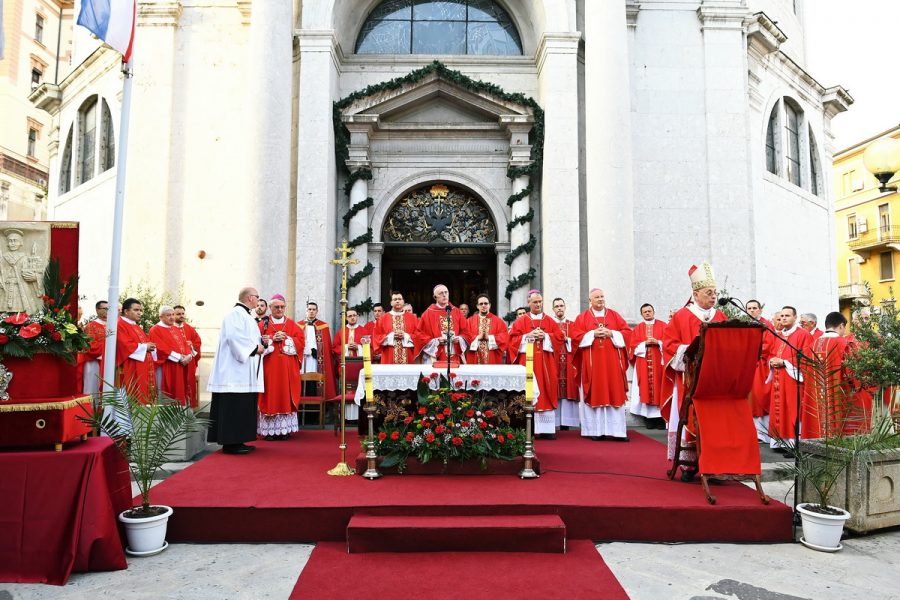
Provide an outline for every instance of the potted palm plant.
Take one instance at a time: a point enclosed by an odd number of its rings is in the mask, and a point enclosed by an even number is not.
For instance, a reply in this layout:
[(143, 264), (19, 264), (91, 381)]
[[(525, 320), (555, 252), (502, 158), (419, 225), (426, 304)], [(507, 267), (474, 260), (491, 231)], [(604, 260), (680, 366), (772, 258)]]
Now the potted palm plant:
[(191, 408), (166, 397), (146, 404), (136, 397), (121, 391), (103, 393), (101, 406), (86, 409), (87, 414), (79, 418), (94, 429), (110, 437), (127, 462), (141, 497), (141, 504), (121, 513), (118, 519), (125, 525), (128, 544), (125, 552), (138, 556), (149, 556), (160, 552), (168, 546), (165, 537), (168, 519), (173, 511), (172, 507), (151, 504), (150, 493), (152, 482), (163, 464), (172, 460), (171, 456), (177, 445), (193, 433), (206, 428), (210, 421), (197, 417)]

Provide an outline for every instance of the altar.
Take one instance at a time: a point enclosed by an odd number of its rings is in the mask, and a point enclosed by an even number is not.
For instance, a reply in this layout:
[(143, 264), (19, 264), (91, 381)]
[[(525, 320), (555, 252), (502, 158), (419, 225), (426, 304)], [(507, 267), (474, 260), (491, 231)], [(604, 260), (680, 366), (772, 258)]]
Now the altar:
[[(403, 406), (407, 411), (417, 405), (417, 389), (423, 377), (428, 378), (430, 388), (435, 391), (440, 384), (440, 377), (432, 377), (433, 374), (447, 376), (447, 369), (423, 364), (401, 365), (394, 364), (386, 365), (372, 364), (372, 387), (376, 404), (375, 421), (376, 431), (385, 415)], [(519, 426), (524, 427), (524, 415), (520, 409), (512, 408), (516, 404), (524, 403), (526, 368), (521, 365), (491, 365), (463, 364), (450, 369), (452, 376), (451, 385), (456, 386), (457, 382), (462, 382), (461, 389), (493, 394), (501, 405), (510, 406)], [(365, 402), (365, 370), (360, 370), (354, 398), (354, 410)], [(359, 435), (365, 435), (369, 429), (364, 415), (360, 415), (358, 429)], [(538, 382), (533, 379), (533, 404), (537, 403), (540, 392)]]
[[(524, 394), (526, 369), (521, 365), (492, 365), (462, 364), (449, 370), (455, 375), (454, 381), (463, 381), (463, 388), (500, 392), (516, 392)], [(425, 364), (401, 365), (394, 364), (386, 365), (372, 364), (372, 385), (375, 392), (400, 391), (416, 391), (422, 377), (430, 378), (433, 373), (446, 376), (447, 371), (446, 367), (438, 369)], [(365, 400), (365, 371), (360, 370), (354, 401), (360, 407)], [(533, 403), (536, 404), (540, 393), (536, 378), (533, 383), (534, 395)], [(433, 379), (429, 386), (435, 390), (439, 384)], [(479, 385), (473, 386), (472, 381), (477, 381)]]

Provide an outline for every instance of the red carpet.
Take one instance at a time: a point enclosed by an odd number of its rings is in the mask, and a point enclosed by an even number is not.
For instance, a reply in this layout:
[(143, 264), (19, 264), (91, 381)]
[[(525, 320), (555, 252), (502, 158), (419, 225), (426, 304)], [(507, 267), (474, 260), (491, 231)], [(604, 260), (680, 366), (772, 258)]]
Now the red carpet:
[(408, 552), (465, 551), (564, 553), (566, 545), (566, 526), (557, 515), (512, 515), (464, 516), (377, 516), (355, 514), (347, 526), (347, 550), (352, 553), (371, 552)]
[[(558, 514), (566, 524), (568, 539), (664, 541), (711, 541), (786, 542), (791, 540), (791, 509), (775, 501), (764, 507), (750, 488), (735, 482), (715, 486), (717, 505), (708, 506), (699, 483), (687, 484), (666, 479), (665, 446), (632, 431), (632, 443), (594, 442), (579, 436), (577, 431), (561, 432), (558, 440), (535, 442), (544, 470), (540, 479), (523, 481), (514, 476), (387, 476), (373, 482), (359, 477), (332, 477), (325, 473), (339, 461), (337, 440), (330, 431), (303, 431), (291, 441), (256, 442), (257, 452), (244, 456), (212, 454), (153, 488), (153, 502), (175, 507), (167, 535), (170, 541), (222, 542), (263, 541), (345, 541), (346, 527), (353, 514), (442, 516)], [(355, 440), (348, 441), (348, 458), (355, 457), (359, 446)]]
[(330, 599), (420, 597), (439, 600), (468, 600), (484, 598), (564, 598), (575, 599), (600, 598), (609, 600), (629, 598), (591, 542), (583, 540), (569, 541), (567, 554), (453, 552), (348, 554), (343, 543), (318, 543), (292, 591), (291, 599)]

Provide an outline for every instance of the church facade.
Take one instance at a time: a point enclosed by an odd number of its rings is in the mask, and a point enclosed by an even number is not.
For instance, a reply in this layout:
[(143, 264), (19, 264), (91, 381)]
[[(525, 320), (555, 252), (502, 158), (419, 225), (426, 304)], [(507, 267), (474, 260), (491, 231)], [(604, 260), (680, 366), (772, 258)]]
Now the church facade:
[[(708, 259), (731, 295), (824, 314), (836, 306), (832, 209), (830, 120), (853, 102), (844, 89), (824, 86), (804, 69), (803, 12), (815, 3), (783, 0), (648, 1), (524, 0), (265, 0), (140, 0), (135, 44), (134, 91), (128, 152), (122, 284), (144, 280), (163, 289), (183, 290), (192, 320), (202, 328), (214, 329), (242, 285), (256, 285), (264, 296), (283, 292), (295, 315), (302, 318), (305, 300), (316, 300), (325, 319), (336, 315), (341, 273), (330, 263), (343, 239), (354, 246), (349, 304), (364, 307), (398, 289), (420, 310), (429, 303), (432, 284), (448, 283), (455, 304), (487, 291), (499, 315), (522, 305), (530, 287), (567, 300), (571, 313), (584, 307), (590, 287), (603, 287), (610, 305), (633, 321), (642, 302), (652, 302), (663, 315), (688, 299), (687, 267)], [(71, 71), (57, 86), (36, 89), (31, 100), (53, 116), (49, 193), (52, 218), (82, 222), (81, 289), (90, 302), (106, 295), (115, 168), (83, 183), (71, 166), (91, 143), (84, 107), (101, 101), (119, 124), (122, 78), (115, 54), (77, 30)]]

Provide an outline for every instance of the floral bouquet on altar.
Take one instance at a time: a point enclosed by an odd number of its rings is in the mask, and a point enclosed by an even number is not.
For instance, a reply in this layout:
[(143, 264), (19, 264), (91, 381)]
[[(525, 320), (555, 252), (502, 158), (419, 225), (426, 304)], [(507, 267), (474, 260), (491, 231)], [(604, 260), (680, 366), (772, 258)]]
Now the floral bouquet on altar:
[(486, 468), (488, 459), (511, 460), (523, 455), (525, 443), (525, 429), (511, 427), (507, 408), (501, 405), (479, 388), (480, 382), (474, 379), (467, 382), (457, 378), (452, 371), (449, 377), (434, 372), (430, 377), (422, 376), (417, 387), (417, 409), (411, 413), (405, 408), (387, 416), (376, 437), (375, 452), (383, 458), (381, 468), (396, 467), (402, 472), (410, 455), (422, 464), (439, 459), (445, 466), (452, 458), (461, 461), (480, 460), (482, 468)]
[(90, 345), (90, 338), (77, 326), (70, 310), (73, 302), (78, 276), (73, 275), (63, 282), (61, 278), (58, 259), (52, 259), (44, 272), (44, 287), (45, 293), (41, 298), (44, 306), (34, 313), (0, 313), (0, 361), (7, 357), (31, 359), (35, 353), (48, 353), (62, 358), (71, 364), (75, 364), (78, 352), (86, 350)]

